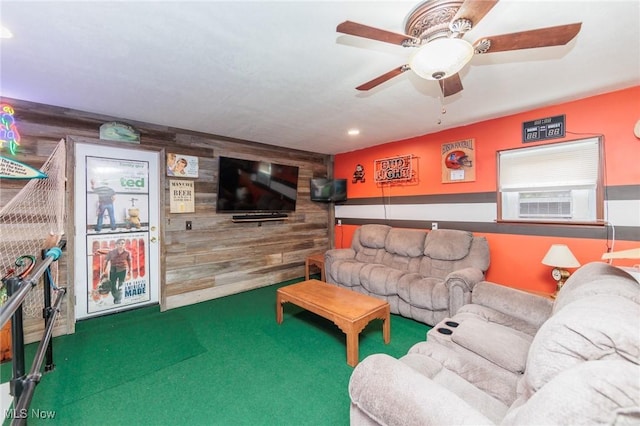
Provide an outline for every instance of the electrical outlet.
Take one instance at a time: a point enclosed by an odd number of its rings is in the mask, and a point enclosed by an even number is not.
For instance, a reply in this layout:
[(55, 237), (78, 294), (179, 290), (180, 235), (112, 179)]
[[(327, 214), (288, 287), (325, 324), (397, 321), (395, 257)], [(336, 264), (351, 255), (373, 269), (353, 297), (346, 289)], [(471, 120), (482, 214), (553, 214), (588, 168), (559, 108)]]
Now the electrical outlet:
[(186, 230), (192, 230), (192, 221), (186, 221)]
[(341, 226), (342, 224), (342, 223), (341, 219), (338, 219), (337, 222), (337, 226)]
[(431, 225), (431, 229), (433, 230), (437, 230), (438, 228), (438, 224), (437, 222), (433, 222)]

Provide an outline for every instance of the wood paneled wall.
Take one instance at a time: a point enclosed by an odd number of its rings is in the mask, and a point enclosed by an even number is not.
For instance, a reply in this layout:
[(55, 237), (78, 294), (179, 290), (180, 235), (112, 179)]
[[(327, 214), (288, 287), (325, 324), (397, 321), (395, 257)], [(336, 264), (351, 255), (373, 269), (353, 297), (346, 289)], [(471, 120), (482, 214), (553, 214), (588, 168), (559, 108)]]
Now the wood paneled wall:
[[(194, 179), (196, 207), (195, 213), (179, 214), (169, 213), (168, 180), (164, 179), (164, 209), (161, 213), (162, 261), (164, 266), (160, 286), (160, 307), (165, 310), (272, 284), (304, 275), (304, 259), (308, 254), (325, 251), (331, 246), (330, 223), (334, 215), (330, 205), (310, 201), (309, 178), (331, 175), (332, 158), (328, 155), (285, 149), (258, 143), (138, 122), (124, 118), (104, 116), (12, 99), (1, 98), (14, 107), (16, 120), (22, 139), (17, 160), (38, 168), (43, 164), (59, 140), (71, 136), (98, 139), (100, 124), (111, 121), (121, 121), (132, 125), (141, 132), (141, 145), (179, 154), (197, 156), (199, 160), (199, 177)], [(216, 214), (218, 163), (218, 156), (265, 160), (299, 167), (297, 210), (283, 221), (256, 223), (233, 223), (229, 214)], [(1, 180), (0, 202), (3, 206), (19, 191), (24, 181)], [(74, 310), (65, 303), (65, 313), (59, 321), (56, 334), (74, 332)], [(61, 264), (60, 286), (73, 287), (68, 281), (68, 270), (73, 270), (73, 253), (65, 252), (66, 262)], [(39, 340), (40, 321), (25, 319), (28, 330), (27, 341)], [(187, 220), (194, 225), (191, 231), (185, 230)], [(67, 200), (69, 210), (73, 205), (73, 196)], [(70, 290), (68, 301), (73, 301), (74, 293)], [(67, 170), (67, 176), (72, 176), (72, 170)], [(68, 230), (66, 238), (72, 238)], [(67, 230), (73, 229), (67, 223)]]

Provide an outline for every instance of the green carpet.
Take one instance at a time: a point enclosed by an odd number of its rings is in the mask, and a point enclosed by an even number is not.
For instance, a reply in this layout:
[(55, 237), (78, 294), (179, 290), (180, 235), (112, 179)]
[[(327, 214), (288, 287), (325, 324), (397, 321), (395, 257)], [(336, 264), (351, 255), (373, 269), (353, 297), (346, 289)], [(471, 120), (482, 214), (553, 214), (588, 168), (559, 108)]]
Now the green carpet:
[[(349, 425), (348, 381), (353, 368), (346, 364), (345, 335), (332, 323), (290, 304), (284, 304), (284, 322), (279, 326), (275, 321), (275, 290), (296, 280), (161, 313), (158, 307), (150, 307), (78, 322), (75, 334), (54, 339), (55, 370), (44, 375), (36, 390), (31, 408), (37, 410), (54, 410), (55, 421), (31, 418), (28, 424), (103, 425), (184, 425)], [(429, 326), (392, 314), (390, 345), (383, 344), (381, 320), (374, 320), (360, 335), (360, 360), (370, 354), (382, 352), (398, 357), (404, 355), (413, 344), (424, 339)], [(36, 345), (27, 346), (27, 365), (31, 362)], [(10, 371), (10, 364), (3, 364), (3, 382)]]

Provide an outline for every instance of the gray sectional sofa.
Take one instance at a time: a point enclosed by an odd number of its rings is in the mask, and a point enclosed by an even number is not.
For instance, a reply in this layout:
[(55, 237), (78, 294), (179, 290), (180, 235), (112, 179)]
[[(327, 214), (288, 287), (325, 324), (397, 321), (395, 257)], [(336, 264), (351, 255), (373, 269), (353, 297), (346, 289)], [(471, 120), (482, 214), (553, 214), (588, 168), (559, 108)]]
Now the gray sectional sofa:
[(379, 224), (366, 224), (356, 230), (350, 248), (328, 250), (325, 254), (325, 272), (327, 282), (389, 301), (391, 312), (432, 325), (456, 313), (459, 308), (471, 300), (471, 293), (475, 285), (484, 279), (484, 275), (489, 266), (490, 258), (488, 244), (484, 237), (475, 236), (469, 232), (457, 230), (436, 230), (430, 231), (396, 228)]
[(398, 359), (382, 354), (368, 356), (353, 370), (349, 385), (352, 425), (486, 425), (616, 424), (621, 425), (640, 424), (640, 283), (621, 269), (595, 261), (580, 268), (567, 281), (554, 300), (487, 282), (476, 284), (470, 304), (461, 308), (456, 315), (445, 319), (428, 332), (426, 341), (415, 344), (404, 357)]

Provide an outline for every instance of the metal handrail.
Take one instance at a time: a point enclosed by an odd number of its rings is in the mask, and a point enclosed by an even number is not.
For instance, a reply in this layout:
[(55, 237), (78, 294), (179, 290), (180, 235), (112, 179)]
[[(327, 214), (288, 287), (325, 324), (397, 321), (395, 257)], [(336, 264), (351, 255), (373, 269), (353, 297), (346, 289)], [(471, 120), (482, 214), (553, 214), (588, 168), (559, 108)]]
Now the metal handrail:
[[(43, 259), (31, 276), (24, 278), (32, 269), (33, 264), (20, 275), (2, 278), (3, 283), (7, 288), (10, 296), (6, 303), (0, 307), (0, 326), (4, 326), (8, 320), (12, 318), (12, 345), (14, 349), (13, 370), (13, 378), (10, 383), (11, 393), (14, 397), (14, 404), (12, 425), (21, 425), (26, 423), (28, 408), (31, 402), (36, 386), (39, 382), (42, 375), (40, 371), (43, 362), (47, 357), (47, 365), (44, 371), (50, 371), (53, 367), (52, 343), (53, 329), (63, 298), (66, 293), (66, 288), (57, 288), (51, 280), (51, 274), (44, 275), (44, 306), (43, 315), (45, 319), (45, 329), (29, 373), (25, 376), (24, 343), (24, 334), (22, 312), (22, 305), (29, 291), (36, 286), (40, 279), (49, 269), (52, 262), (59, 259), (67, 241), (61, 241), (58, 246), (43, 251)], [(52, 307), (51, 303), (51, 288), (56, 288), (57, 297)]]
[[(23, 381), (22, 393), (18, 399), (14, 404), (16, 413), (26, 413), (31, 403), (36, 386), (39, 382), (42, 376), (40, 370), (50, 341), (52, 337), (56, 318), (59, 313), (63, 298), (66, 293), (66, 288), (59, 288), (57, 296), (53, 306), (51, 316), (47, 319), (47, 323), (43, 338), (40, 342), (33, 361), (30, 372)], [(26, 417), (18, 416), (13, 419), (11, 425), (19, 425), (26, 424)]]
[(45, 273), (46, 269), (53, 261), (57, 260), (53, 254), (47, 255), (34, 272), (32, 277), (29, 277), (23, 280), (23, 284), (31, 284), (29, 285), (21, 285), (18, 291), (9, 298), (5, 304), (0, 307), (0, 328), (4, 326), (5, 324), (22, 304), (28, 293), (31, 289), (36, 286), (40, 278)]

